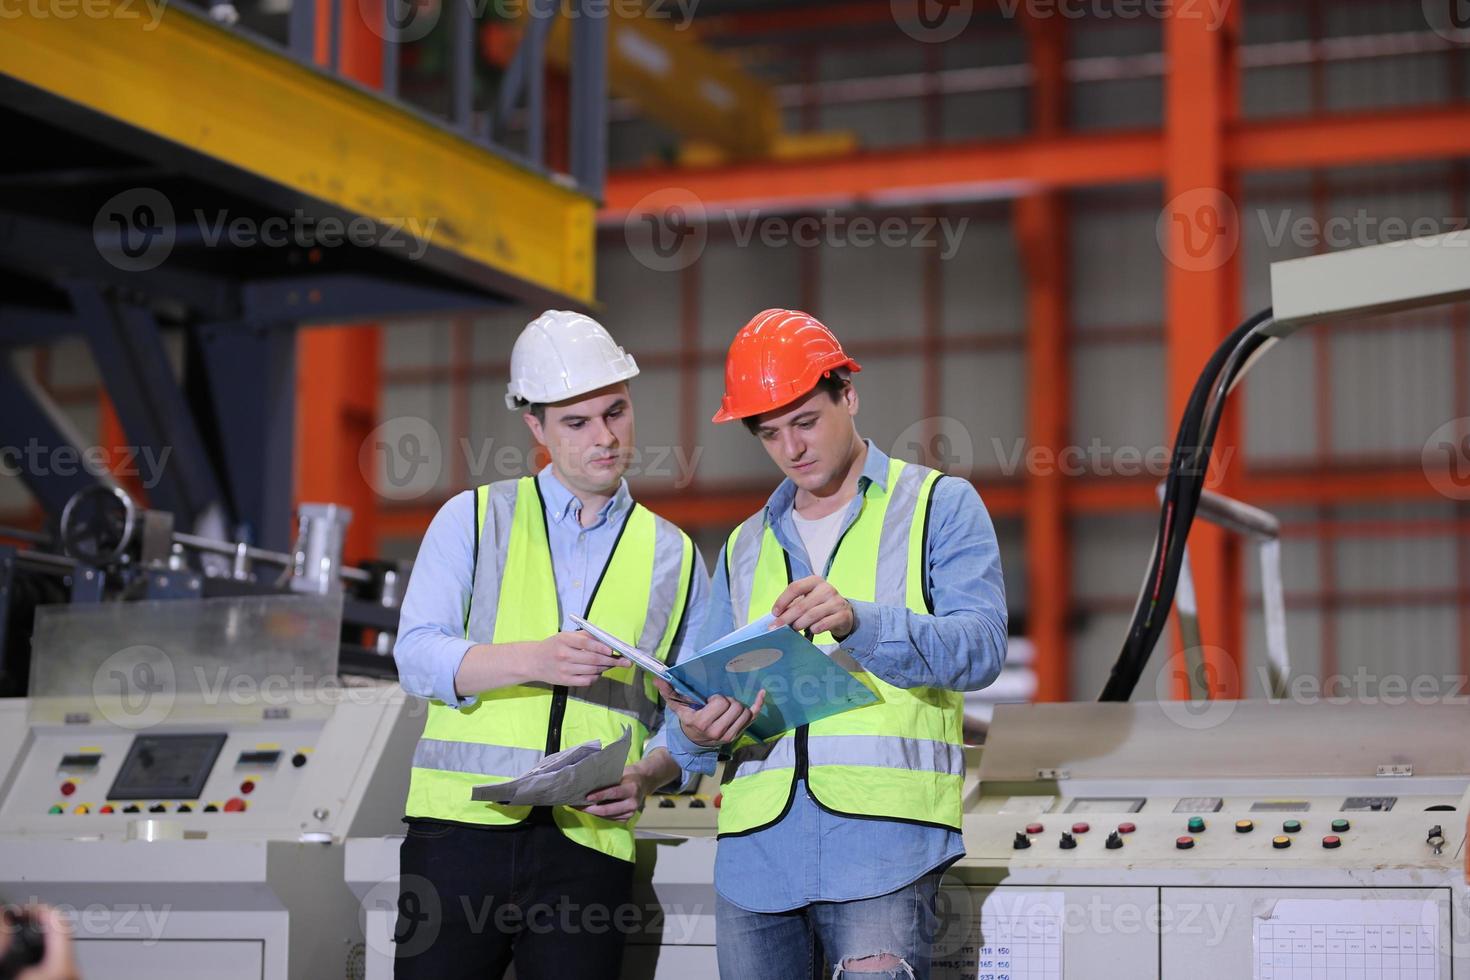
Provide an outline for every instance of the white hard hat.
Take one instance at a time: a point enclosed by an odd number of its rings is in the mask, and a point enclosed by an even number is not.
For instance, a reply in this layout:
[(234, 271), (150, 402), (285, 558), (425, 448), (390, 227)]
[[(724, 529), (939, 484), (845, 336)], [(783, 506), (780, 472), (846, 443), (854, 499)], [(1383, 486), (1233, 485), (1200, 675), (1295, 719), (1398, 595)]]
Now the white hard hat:
[(640, 372), (633, 357), (616, 344), (603, 326), (586, 315), (570, 311), (548, 310), (527, 325), (516, 341), (511, 356), (510, 377), (505, 398), (507, 408), (518, 409), (529, 403), (551, 403), (566, 400), (636, 376)]

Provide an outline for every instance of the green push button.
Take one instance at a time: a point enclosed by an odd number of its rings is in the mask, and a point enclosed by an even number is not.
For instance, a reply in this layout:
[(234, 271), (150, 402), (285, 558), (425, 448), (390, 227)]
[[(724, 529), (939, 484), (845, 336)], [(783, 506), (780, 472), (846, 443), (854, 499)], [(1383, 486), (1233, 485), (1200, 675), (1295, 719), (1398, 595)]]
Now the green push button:
[(60, 814), (64, 812), (63, 806), (58, 805), (52, 805), (47, 812), (50, 814)]
[(1295, 833), (1300, 832), (1302, 825), (1300, 820), (1290, 819), (1283, 822), (1283, 830), (1287, 833)]
[(1348, 831), (1350, 828), (1350, 823), (1347, 819), (1339, 818), (1332, 821), (1331, 828), (1334, 831), (1339, 833)]
[(1205, 820), (1201, 817), (1196, 816), (1189, 818), (1187, 828), (1190, 833), (1201, 833), (1205, 831), (1206, 827)]

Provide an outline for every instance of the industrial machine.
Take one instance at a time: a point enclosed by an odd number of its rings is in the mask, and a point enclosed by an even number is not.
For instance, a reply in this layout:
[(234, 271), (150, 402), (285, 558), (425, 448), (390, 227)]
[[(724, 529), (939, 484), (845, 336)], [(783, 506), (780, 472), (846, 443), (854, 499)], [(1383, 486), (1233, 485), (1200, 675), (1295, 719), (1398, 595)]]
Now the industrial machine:
[[(965, 856), (945, 874), (934, 941), (934, 980), (1173, 980), (1447, 979), (1470, 974), (1470, 893), (1465, 879), (1465, 814), (1470, 805), (1470, 714), (1462, 704), (1349, 704), (1244, 701), (999, 705), (986, 747), (967, 751)], [(717, 977), (714, 937), (715, 780), (707, 779), (695, 795), (652, 798), (640, 824), (638, 889), (633, 900), (642, 917), (625, 953), (624, 976), (642, 978)]]
[(948, 875), (947, 922), (935, 942), (942, 977), (1006, 975), (1015, 980), (1097, 977), (1298, 980), (1326, 977), (1391, 977), (1432, 980), (1470, 974), (1470, 896), (1464, 872), (1465, 814), (1470, 798), (1470, 717), (1463, 704), (1286, 703), (1243, 701), (1001, 705), (981, 762), (978, 794), (967, 799), (966, 856)]
[(346, 838), (398, 833), (412, 753), (423, 719), (395, 684), (370, 680), (343, 683), (336, 673), (342, 597), (303, 595), (71, 605), (38, 610), (31, 698), (0, 701), (0, 894), (10, 901), (47, 903), (72, 913), (83, 975), (133, 978), (232, 977), (277, 980), (361, 976), (364, 951), (358, 901), (345, 885), (343, 867)]

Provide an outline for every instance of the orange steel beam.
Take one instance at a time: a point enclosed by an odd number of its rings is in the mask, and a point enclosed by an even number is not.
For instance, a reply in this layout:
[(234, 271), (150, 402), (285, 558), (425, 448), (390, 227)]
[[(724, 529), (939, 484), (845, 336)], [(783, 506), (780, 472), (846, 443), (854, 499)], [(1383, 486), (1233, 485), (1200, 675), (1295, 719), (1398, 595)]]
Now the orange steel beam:
[(960, 197), (992, 195), (1006, 197), (1047, 188), (1106, 184), (1154, 179), (1160, 174), (1161, 139), (1154, 132), (1028, 138), (854, 154), (835, 158), (729, 166), (698, 170), (665, 167), (610, 173), (602, 219), (622, 219), (646, 195), (672, 186), (688, 189), (708, 207), (724, 205), (783, 204), (900, 200), (904, 194), (922, 190), (932, 197), (935, 189)]
[[(1235, 42), (1232, 25), (1214, 31), (1203, 19), (1179, 15), (1177, 9), (1164, 22), (1164, 45), (1170, 69), (1164, 80), (1164, 199), (1165, 303), (1166, 405), (1170, 429), (1183, 412), (1202, 367), (1233, 325), (1239, 290), (1231, 259), (1240, 232), (1236, 210), (1229, 205), (1225, 141), (1232, 100), (1230, 46)], [(1229, 533), (1203, 521), (1195, 521), (1189, 537), (1189, 556), (1200, 625), (1205, 687), (1211, 697), (1237, 697), (1245, 670), (1238, 625), (1239, 547)], [(1176, 696), (1189, 694), (1181, 636), (1170, 664)], [(1216, 445), (1222, 449), (1231, 445), (1223, 425)]]
[(119, 472), (119, 467), (131, 458), (127, 448), (129, 441), (111, 399), (104, 389), (99, 389), (97, 395), (99, 412), (98, 431), (98, 444), (107, 455), (109, 468), (114, 478), (135, 500), (147, 506), (150, 497), (138, 471)]
[[(1027, 312), (1027, 445), (1056, 452), (1066, 445), (1069, 431), (1071, 382), (1068, 346), (1069, 275), (1067, 249), (1069, 235), (1067, 211), (1061, 192), (1049, 191), (1022, 196), (1015, 203), (1014, 228), (1026, 278)], [(1070, 658), (1067, 626), (1071, 575), (1064, 476), (1057, 467), (1029, 469), (1026, 478), (1025, 524), (1028, 592), (1027, 629), (1035, 651), (1039, 701), (1062, 701), (1070, 695)], [(1026, 24), (1035, 81), (1032, 92), (1033, 129), (1043, 137), (1056, 137), (1066, 125), (1066, 21), (1062, 18), (1028, 18)]]
[[(1124, 131), (1112, 133), (1029, 137), (1017, 140), (972, 142), (908, 149), (865, 152), (833, 158), (737, 165), (699, 170), (664, 167), (610, 173), (602, 221), (619, 221), (647, 195), (672, 186), (689, 190), (707, 207), (800, 206), (952, 198), (1010, 197), (1043, 189), (1107, 185), (1161, 179), (1165, 170), (1165, 136), (1157, 131)], [(1248, 171), (1454, 158), (1470, 155), (1470, 106), (1386, 112), (1343, 114), (1328, 118), (1223, 125), (1214, 148), (1225, 170)]]
[[(312, 327), (298, 331), (295, 441), (295, 502), (331, 502), (349, 507), (353, 512), (344, 547), (344, 561), (353, 562), (371, 557), (378, 552), (377, 522), (380, 504), (359, 463), (359, 451), (377, 420), (380, 383), (380, 328), (374, 325)], [(340, 4), (338, 69), (343, 76), (372, 87), (381, 86), (383, 43), (365, 18), (382, 18), (382, 0)], [(318, 0), (315, 56), (318, 63), (330, 64), (330, 3)]]
[(1324, 167), (1460, 157), (1470, 151), (1470, 112), (1463, 105), (1416, 109), (1405, 112), (1373, 112), (1342, 114), (1280, 122), (1238, 122), (1229, 128), (1226, 144), (1226, 166), (1239, 171)]
[[(1237, 488), (1241, 500), (1266, 508), (1305, 503), (1343, 503), (1412, 500), (1440, 501), (1444, 499), (1418, 467), (1401, 467), (1389, 470), (1362, 470), (1331, 469), (1309, 473), (1244, 473)], [(639, 501), (687, 529), (729, 528), (762, 506), (769, 495), (770, 487), (693, 485), (678, 491), (640, 492)], [(1064, 485), (1065, 508), (1070, 515), (1090, 515), (1156, 512), (1158, 505), (1155, 490), (1159, 476), (1068, 478)], [(1030, 487), (1021, 480), (979, 478), (972, 480), (993, 518), (1025, 518), (1030, 501)], [(379, 533), (389, 537), (421, 535), (444, 500), (427, 498), (421, 505), (384, 507), (380, 512)]]

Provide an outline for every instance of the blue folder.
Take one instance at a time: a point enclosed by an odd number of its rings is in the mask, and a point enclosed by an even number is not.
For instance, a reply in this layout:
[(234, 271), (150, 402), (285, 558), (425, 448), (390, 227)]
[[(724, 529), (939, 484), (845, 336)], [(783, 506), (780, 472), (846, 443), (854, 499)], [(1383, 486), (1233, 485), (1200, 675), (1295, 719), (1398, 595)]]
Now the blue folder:
[(647, 671), (668, 681), (671, 687), (698, 708), (718, 694), (751, 705), (762, 688), (767, 692), (763, 709), (746, 731), (762, 741), (825, 717), (877, 702), (880, 698), (843, 666), (833, 660), (802, 635), (787, 627), (769, 629), (774, 617), (767, 615), (707, 646), (694, 656), (668, 667), (615, 636), (573, 615), (576, 624)]

